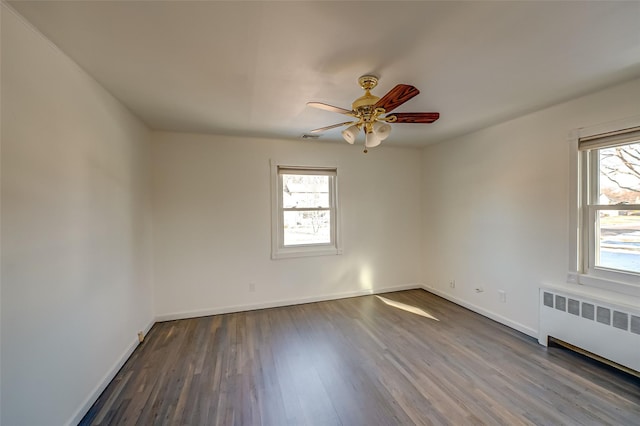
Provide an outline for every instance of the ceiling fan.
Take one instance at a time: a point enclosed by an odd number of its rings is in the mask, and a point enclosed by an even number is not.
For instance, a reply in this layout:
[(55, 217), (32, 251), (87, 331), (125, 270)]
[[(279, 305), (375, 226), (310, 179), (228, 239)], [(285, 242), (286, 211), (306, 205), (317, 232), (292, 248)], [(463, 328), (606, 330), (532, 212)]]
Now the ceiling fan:
[(343, 126), (350, 126), (341, 132), (343, 137), (348, 143), (353, 144), (362, 129), (365, 134), (364, 153), (368, 152), (367, 148), (377, 147), (392, 132), (389, 123), (432, 123), (438, 119), (440, 115), (438, 112), (398, 113), (389, 114), (396, 108), (420, 93), (418, 89), (410, 85), (402, 84), (397, 85), (381, 98), (373, 95), (369, 92), (378, 85), (378, 77), (370, 75), (366, 75), (359, 77), (358, 81), (365, 94), (354, 101), (350, 110), (318, 102), (308, 102), (307, 105), (313, 107), (343, 114), (356, 119), (312, 130), (310, 133), (317, 133)]

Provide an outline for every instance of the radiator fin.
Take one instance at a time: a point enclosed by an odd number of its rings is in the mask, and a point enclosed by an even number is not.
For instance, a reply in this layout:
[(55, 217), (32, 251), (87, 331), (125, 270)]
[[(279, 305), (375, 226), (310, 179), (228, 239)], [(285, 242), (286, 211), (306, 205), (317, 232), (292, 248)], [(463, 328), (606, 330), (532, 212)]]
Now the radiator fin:
[(636, 334), (640, 334), (640, 317), (631, 315), (631, 321), (630, 330), (631, 332)]
[(613, 319), (612, 323), (613, 327), (627, 331), (628, 327), (628, 314), (626, 313), (621, 312), (617, 311), (613, 311)]
[(611, 310), (607, 308), (598, 305), (597, 310), (596, 318), (598, 322), (606, 325), (610, 325), (611, 323)]
[(580, 302), (574, 299), (569, 298), (568, 301), (568, 312), (571, 314), (578, 316), (580, 315)]
[(543, 299), (544, 306), (553, 307), (553, 294), (546, 292), (544, 292)]
[(595, 318), (594, 314), (595, 310), (595, 309), (594, 305), (589, 303), (583, 302), (582, 305), (582, 317), (590, 320), (594, 320)]
[(562, 311), (566, 311), (566, 299), (564, 296), (556, 295), (555, 296), (555, 308)]

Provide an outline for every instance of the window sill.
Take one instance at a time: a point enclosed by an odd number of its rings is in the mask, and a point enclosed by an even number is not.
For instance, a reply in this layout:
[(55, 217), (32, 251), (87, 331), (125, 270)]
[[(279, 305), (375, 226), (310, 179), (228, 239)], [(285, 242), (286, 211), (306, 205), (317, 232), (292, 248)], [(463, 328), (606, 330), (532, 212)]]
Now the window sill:
[(300, 246), (301, 247), (282, 248), (272, 252), (271, 258), (274, 260), (292, 258), (317, 256), (342, 255), (342, 249), (331, 246), (318, 247)]
[(567, 277), (567, 284), (575, 284), (583, 286), (585, 289), (590, 288), (600, 292), (612, 293), (618, 295), (637, 297), (640, 297), (640, 283), (632, 283), (605, 278), (588, 274), (582, 274), (574, 272), (570, 272)]

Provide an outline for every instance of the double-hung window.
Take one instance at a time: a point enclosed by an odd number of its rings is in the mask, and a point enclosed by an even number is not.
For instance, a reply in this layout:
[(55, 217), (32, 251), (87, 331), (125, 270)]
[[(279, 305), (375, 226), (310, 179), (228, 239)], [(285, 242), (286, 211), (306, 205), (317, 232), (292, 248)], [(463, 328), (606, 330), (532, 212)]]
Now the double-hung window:
[(292, 257), (329, 254), (339, 254), (338, 234), (337, 167), (314, 167), (283, 165), (272, 161), (272, 258)]
[(587, 281), (594, 280), (606, 286), (606, 282), (619, 284), (640, 286), (640, 126), (615, 129), (600, 133), (578, 136), (579, 161), (578, 168), (580, 178), (578, 188), (579, 203), (578, 224), (578, 271)]

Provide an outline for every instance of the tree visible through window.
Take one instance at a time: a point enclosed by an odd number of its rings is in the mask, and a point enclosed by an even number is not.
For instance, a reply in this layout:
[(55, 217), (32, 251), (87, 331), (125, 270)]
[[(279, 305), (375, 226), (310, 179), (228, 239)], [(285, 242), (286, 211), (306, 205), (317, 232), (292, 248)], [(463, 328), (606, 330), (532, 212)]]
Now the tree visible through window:
[(595, 227), (596, 244), (594, 256), (594, 266), (633, 272), (640, 272), (640, 143), (633, 143), (628, 145), (616, 146), (595, 150), (592, 154), (597, 156), (599, 175), (596, 183), (597, 187), (597, 199), (591, 203), (594, 207), (596, 220)]
[(579, 224), (579, 272), (591, 278), (604, 280), (610, 282), (638, 285), (638, 279), (640, 272), (640, 127), (633, 125), (619, 128), (608, 127), (608, 131), (578, 138), (580, 180), (579, 203), (581, 213)]
[(318, 244), (331, 244), (331, 213), (329, 176), (325, 175), (282, 174), (283, 226), (283, 246)]
[(330, 254), (340, 254), (338, 240), (337, 171), (336, 167), (319, 167), (285, 166), (272, 162), (272, 208), (272, 258), (291, 257)]

